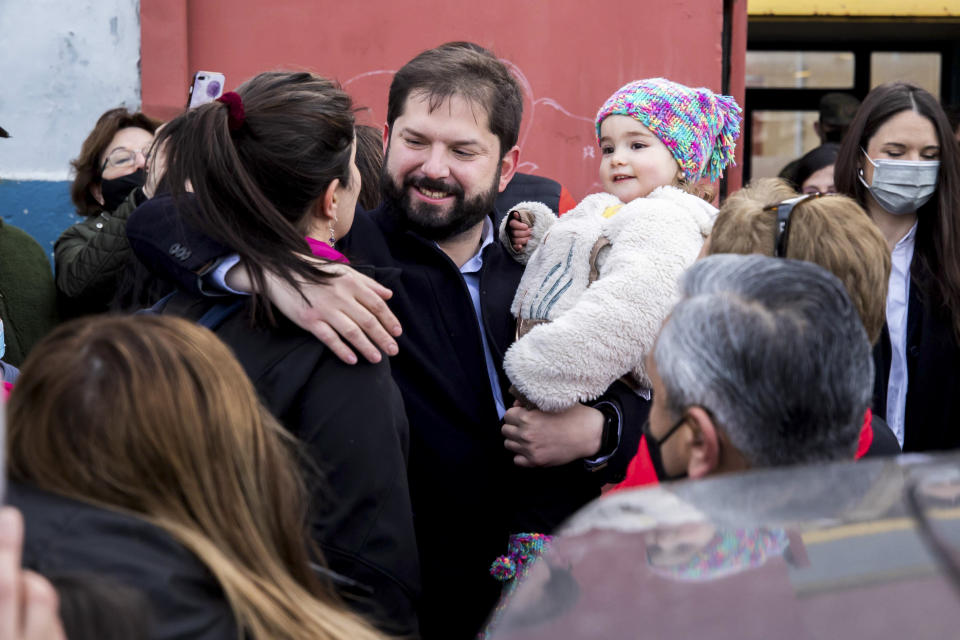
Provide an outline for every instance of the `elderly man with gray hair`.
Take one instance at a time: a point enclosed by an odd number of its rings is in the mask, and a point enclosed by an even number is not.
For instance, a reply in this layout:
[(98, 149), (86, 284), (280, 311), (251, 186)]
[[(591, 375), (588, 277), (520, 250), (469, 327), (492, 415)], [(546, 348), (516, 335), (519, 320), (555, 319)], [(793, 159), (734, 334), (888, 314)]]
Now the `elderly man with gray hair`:
[(751, 255), (717, 255), (697, 262), (682, 278), (680, 301), (664, 324), (648, 362), (655, 397), (645, 430), (650, 455), (660, 480), (695, 477), (747, 468), (853, 459), (861, 427), (871, 399), (874, 372), (870, 346), (859, 316), (842, 283), (825, 269), (808, 262)]

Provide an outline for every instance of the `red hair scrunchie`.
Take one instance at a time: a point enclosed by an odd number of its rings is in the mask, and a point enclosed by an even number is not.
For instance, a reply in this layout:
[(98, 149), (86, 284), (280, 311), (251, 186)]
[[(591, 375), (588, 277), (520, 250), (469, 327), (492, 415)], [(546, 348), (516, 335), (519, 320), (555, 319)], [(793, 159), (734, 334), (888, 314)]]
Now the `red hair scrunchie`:
[(241, 96), (235, 92), (231, 91), (225, 93), (218, 98), (217, 101), (226, 104), (228, 108), (228, 126), (230, 131), (236, 131), (243, 126), (245, 119), (245, 111)]

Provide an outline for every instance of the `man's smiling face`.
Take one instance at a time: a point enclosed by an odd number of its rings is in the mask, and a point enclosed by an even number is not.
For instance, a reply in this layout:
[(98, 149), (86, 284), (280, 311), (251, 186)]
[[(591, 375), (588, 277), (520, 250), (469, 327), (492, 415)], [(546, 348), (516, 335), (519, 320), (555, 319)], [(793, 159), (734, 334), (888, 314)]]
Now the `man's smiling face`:
[(489, 129), (487, 115), (483, 106), (454, 95), (431, 111), (429, 97), (422, 92), (413, 92), (407, 99), (403, 112), (395, 120), (390, 130), (383, 169), (382, 181), (385, 197), (399, 202), (409, 228), (437, 242), (453, 237), (472, 228), (493, 211), (497, 194), (506, 186), (512, 173), (509, 167), (503, 172), (499, 140)]

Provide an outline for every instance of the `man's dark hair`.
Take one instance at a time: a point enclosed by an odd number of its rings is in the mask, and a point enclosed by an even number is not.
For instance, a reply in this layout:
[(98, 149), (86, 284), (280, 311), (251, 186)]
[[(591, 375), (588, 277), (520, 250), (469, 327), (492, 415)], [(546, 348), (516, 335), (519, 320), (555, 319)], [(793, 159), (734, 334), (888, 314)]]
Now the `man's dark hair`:
[(837, 143), (841, 142), (855, 116), (860, 104), (859, 100), (852, 95), (840, 92), (831, 92), (823, 95), (819, 103), (819, 122), (823, 143)]
[(423, 52), (406, 64), (396, 73), (390, 87), (388, 100), (387, 123), (392, 128), (395, 121), (402, 114), (409, 96), (414, 93), (424, 93), (429, 101), (429, 110), (435, 110), (451, 97), (459, 96), (482, 108), (488, 117), (488, 128), (499, 139), (501, 158), (517, 143), (522, 116), (523, 102), (520, 87), (505, 65), (489, 50), (469, 42), (451, 42)]

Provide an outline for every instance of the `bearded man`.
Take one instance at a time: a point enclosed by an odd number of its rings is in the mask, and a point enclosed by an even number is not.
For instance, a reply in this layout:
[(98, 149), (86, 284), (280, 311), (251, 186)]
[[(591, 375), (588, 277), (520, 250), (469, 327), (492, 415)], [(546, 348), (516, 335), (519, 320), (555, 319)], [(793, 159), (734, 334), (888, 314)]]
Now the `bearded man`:
[[(383, 203), (369, 215), (359, 210), (349, 233), (336, 245), (356, 264), (372, 264), (381, 274), (392, 271), (390, 308), (403, 327), (395, 353), (390, 347), (392, 374), (402, 393), (410, 428), (408, 475), (421, 570), (420, 631), (424, 638), (473, 638), (500, 595), (500, 584), (488, 574), (491, 562), (506, 551), (509, 534), (528, 531), (549, 532), (575, 510), (599, 494), (602, 485), (620, 479), (637, 446), (649, 403), (619, 382), (591, 406), (578, 405), (562, 413), (525, 412), (522, 424), (509, 425), (501, 436), (503, 415), (512, 403), (502, 357), (516, 335), (510, 308), (523, 269), (497, 241), (494, 231), (501, 220), (494, 201), (510, 181), (518, 166), (522, 93), (506, 66), (485, 48), (460, 41), (423, 52), (400, 69), (391, 84), (384, 132)], [(175, 226), (134, 214), (127, 228), (137, 255), (195, 290), (197, 277), (217, 254), (207, 243), (171, 236)], [(330, 309), (350, 281), (341, 277), (319, 286), (303, 288), (314, 309)], [(174, 241), (192, 253), (178, 265), (165, 250)], [(270, 290), (266, 293), (285, 313), (292, 305)], [(288, 313), (302, 327), (302, 319)]]

